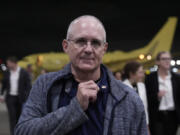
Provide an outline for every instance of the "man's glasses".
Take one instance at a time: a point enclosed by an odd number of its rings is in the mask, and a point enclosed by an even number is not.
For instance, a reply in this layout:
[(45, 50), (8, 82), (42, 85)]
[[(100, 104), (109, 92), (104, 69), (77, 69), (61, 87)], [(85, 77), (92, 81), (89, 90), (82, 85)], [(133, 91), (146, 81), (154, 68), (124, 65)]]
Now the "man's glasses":
[(172, 58), (167, 58), (163, 57), (165, 58), (160, 58), (160, 60), (165, 61), (170, 61), (171, 59)]
[(105, 42), (103, 42), (97, 39), (93, 39), (89, 40), (85, 38), (80, 38), (76, 39), (73, 39), (75, 40), (69, 39), (67, 40), (70, 41), (74, 42), (77, 47), (79, 48), (83, 48), (87, 47), (88, 43), (89, 41), (91, 46), (91, 47), (95, 49), (97, 49), (101, 47), (103, 45), (104, 45)]

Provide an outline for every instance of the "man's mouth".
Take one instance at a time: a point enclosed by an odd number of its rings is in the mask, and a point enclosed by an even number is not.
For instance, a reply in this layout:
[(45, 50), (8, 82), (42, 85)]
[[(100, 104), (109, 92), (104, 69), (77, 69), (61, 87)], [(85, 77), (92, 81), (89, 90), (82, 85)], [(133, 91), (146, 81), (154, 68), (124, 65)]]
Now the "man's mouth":
[(82, 60), (94, 60), (94, 58), (91, 58), (81, 57)]
[(81, 58), (81, 60), (83, 60), (85, 62), (93, 62), (94, 60), (94, 58)]

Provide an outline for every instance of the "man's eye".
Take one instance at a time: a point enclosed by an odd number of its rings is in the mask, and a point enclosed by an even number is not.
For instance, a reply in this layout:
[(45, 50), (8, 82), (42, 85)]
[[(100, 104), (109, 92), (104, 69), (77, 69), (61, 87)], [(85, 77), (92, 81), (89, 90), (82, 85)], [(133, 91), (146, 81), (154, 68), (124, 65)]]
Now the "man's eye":
[(86, 40), (84, 39), (80, 39), (76, 41), (76, 43), (82, 45), (86, 44)]
[(101, 45), (100, 41), (94, 40), (91, 42), (92, 45), (97, 46), (101, 46)]

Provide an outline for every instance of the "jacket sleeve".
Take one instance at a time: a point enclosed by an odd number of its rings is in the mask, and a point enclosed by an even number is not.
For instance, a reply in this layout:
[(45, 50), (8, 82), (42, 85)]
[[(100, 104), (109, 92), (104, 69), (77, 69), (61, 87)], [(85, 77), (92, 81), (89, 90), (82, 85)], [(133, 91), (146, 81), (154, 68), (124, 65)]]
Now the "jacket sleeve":
[(24, 94), (24, 98), (23, 102), (25, 102), (28, 97), (32, 86), (31, 83), (31, 79), (29, 73), (26, 71), (24, 71), (24, 78), (25, 84), (24, 88), (25, 86), (24, 90), (25, 90)]
[(142, 102), (143, 101), (138, 98), (138, 97), (134, 97), (135, 100), (135, 104), (134, 105), (136, 109), (134, 110), (133, 121), (133, 128), (134, 126), (136, 130), (132, 130), (132, 133), (130, 134), (135, 135), (148, 135), (148, 129), (146, 121), (146, 116), (144, 106)]
[(146, 121), (146, 117), (145, 112), (146, 111), (141, 112), (140, 118), (141, 119), (137, 120), (137, 125), (138, 123), (137, 128), (137, 135), (148, 135), (148, 129)]
[(64, 107), (62, 107), (53, 112), (49, 113), (46, 114), (46, 97), (45, 92), (43, 92), (44, 87), (43, 86), (45, 82), (43, 84), (42, 80), (45, 78), (40, 77), (33, 86), (29, 95), (28, 99), (23, 108), (23, 110), (18, 123), (15, 129), (15, 135), (63, 135), (69, 132), (73, 129), (77, 127), (87, 120), (88, 118), (87, 116), (80, 106), (80, 105), (76, 97), (72, 99), (69, 105)]

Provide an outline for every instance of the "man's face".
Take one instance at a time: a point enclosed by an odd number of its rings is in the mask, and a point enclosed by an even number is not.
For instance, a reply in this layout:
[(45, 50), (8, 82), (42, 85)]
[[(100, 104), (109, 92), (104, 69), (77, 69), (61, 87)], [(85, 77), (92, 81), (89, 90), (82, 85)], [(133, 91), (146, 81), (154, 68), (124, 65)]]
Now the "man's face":
[(16, 68), (17, 64), (9, 60), (6, 61), (7, 66), (10, 70), (14, 70)]
[(68, 54), (72, 63), (72, 67), (75, 69), (77, 69), (83, 71), (93, 71), (99, 68), (102, 61), (102, 58), (107, 49), (107, 43), (104, 43), (104, 34), (102, 28), (96, 27), (100, 24), (97, 24), (97, 22), (91, 21), (85, 21), (85, 20), (79, 22), (73, 26), (72, 35), (71, 39), (65, 40), (63, 42), (63, 47), (64, 51)]
[(169, 70), (171, 66), (170, 64), (171, 60), (171, 57), (169, 53), (165, 53), (161, 54), (159, 62), (158, 60), (157, 63), (160, 69), (161, 68), (167, 70)]

